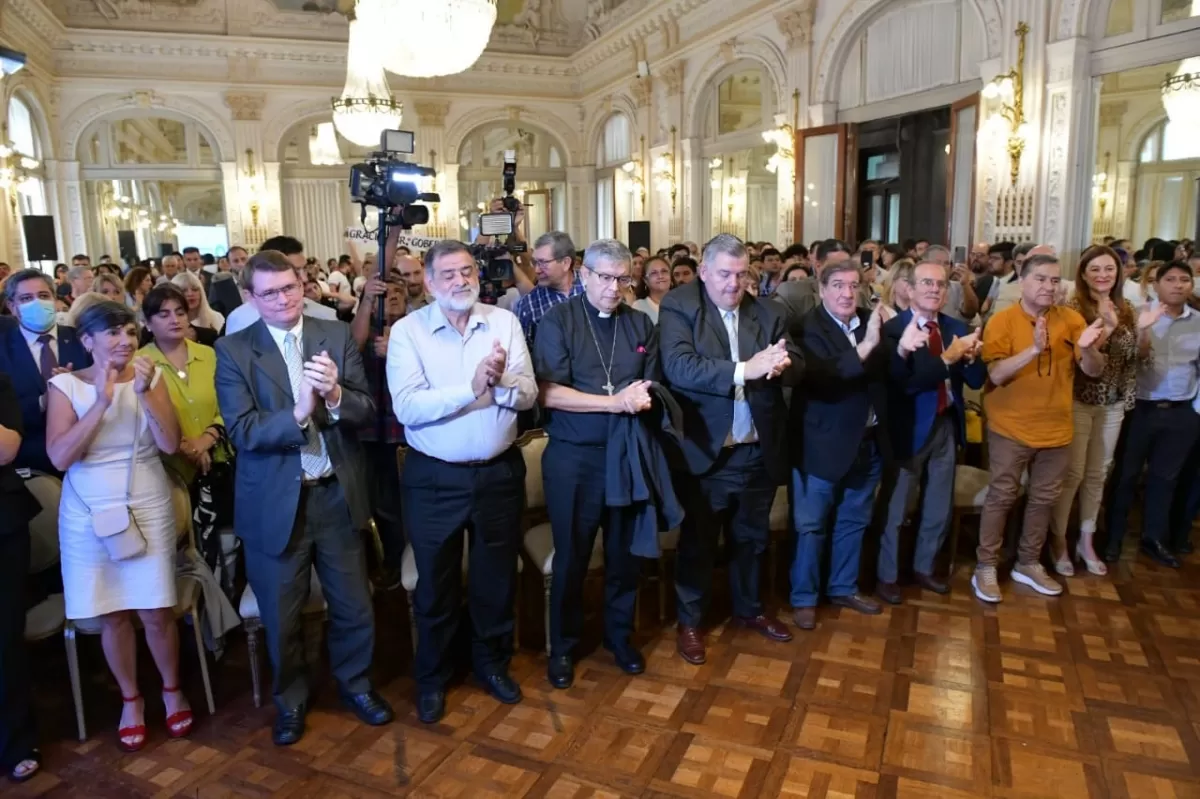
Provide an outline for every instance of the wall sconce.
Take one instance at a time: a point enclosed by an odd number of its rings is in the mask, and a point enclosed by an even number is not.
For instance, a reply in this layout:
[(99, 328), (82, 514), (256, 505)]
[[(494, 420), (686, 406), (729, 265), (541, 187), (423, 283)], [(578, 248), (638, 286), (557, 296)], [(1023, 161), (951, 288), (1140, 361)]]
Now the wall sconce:
[[(18, 153), (13, 145), (7, 140), (7, 124), (0, 128), (0, 191), (8, 191), (36, 178), (35, 171), (41, 167), (41, 163), (37, 159)], [(12, 205), (16, 208), (16, 194), (14, 191), (10, 198)]]
[(1092, 194), (1098, 205), (1100, 220), (1104, 219), (1106, 207), (1109, 201), (1110, 197), (1108, 189), (1108, 181), (1109, 179), (1108, 170), (1110, 166), (1111, 152), (1105, 152), (1105, 169), (1093, 176), (1093, 181)]
[(630, 194), (637, 193), (640, 187), (640, 198), (643, 205), (645, 205), (646, 193), (640, 158), (636, 160), (631, 160), (622, 165), (621, 169), (627, 175), (628, 181), (628, 190)]
[(661, 190), (669, 190), (672, 206), (672, 214), (676, 213), (677, 185), (675, 163), (675, 155), (677, 147), (677, 129), (674, 125), (670, 127), (671, 140), (671, 150), (657, 157), (654, 164), (654, 176), (657, 187)]
[(793, 91), (793, 113), (792, 124), (787, 124), (785, 116), (777, 113), (774, 118), (775, 128), (762, 131), (762, 137), (764, 142), (775, 145), (776, 150), (769, 158), (766, 164), (766, 169), (774, 175), (781, 167), (785, 169), (785, 174), (793, 174), (795, 165), (795, 154), (794, 150), (796, 129), (798, 128), (798, 120), (800, 93), (798, 89)]
[(262, 194), (255, 165), (255, 158), (253, 149), (247, 148), (245, 152), (246, 160), (246, 171), (247, 185), (246, 192), (251, 219), (251, 227), (259, 228), (259, 217), (261, 210), (261, 204)]
[(1010, 159), (1010, 170), (1011, 182), (1015, 186), (1019, 177), (1020, 162), (1026, 142), (1029, 136), (1029, 127), (1024, 118), (1023, 107), (1023, 73), (1026, 50), (1026, 38), (1030, 28), (1026, 23), (1020, 22), (1015, 31), (1018, 41), (1018, 52), (1016, 66), (1007, 73), (996, 77), (983, 88), (982, 95), (985, 101), (999, 104), (991, 116), (991, 120), (1007, 120), (1010, 128), (1007, 146)]

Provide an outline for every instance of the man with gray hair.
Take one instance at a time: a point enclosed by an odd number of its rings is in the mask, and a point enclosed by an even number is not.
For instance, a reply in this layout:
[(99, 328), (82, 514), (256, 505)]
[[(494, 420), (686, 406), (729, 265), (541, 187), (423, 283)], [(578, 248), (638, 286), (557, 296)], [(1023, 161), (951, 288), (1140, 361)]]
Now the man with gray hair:
[(576, 252), (574, 243), (566, 233), (559, 231), (550, 231), (540, 236), (534, 243), (532, 262), (537, 279), (537, 286), (518, 301), (513, 310), (520, 321), (530, 348), (532, 349), (538, 324), (552, 307), (584, 292), (583, 285), (573, 267), (573, 260)]
[(622, 243), (610, 239), (594, 242), (585, 252), (581, 278), (582, 292), (550, 310), (540, 321), (534, 346), (534, 361), (549, 440), (542, 462), (546, 499), (554, 546), (549, 616), (551, 647), (547, 676), (554, 688), (567, 689), (574, 681), (573, 655), (583, 629), (583, 585), (598, 529), (604, 528), (605, 592), (604, 643), (624, 672), (637, 675), (646, 669), (642, 655), (630, 644), (640, 563), (631, 552), (636, 507), (608, 505), (606, 480), (612, 414), (638, 414), (651, 409), (650, 383), (659, 380), (658, 331), (649, 316), (622, 303), (623, 291), (631, 285), (631, 254)]
[(162, 273), (157, 282), (164, 283), (171, 281), (177, 275), (183, 271), (184, 267), (182, 258), (178, 255), (171, 254), (163, 257), (161, 263), (161, 271)]
[(90, 291), (94, 280), (94, 271), (89, 265), (79, 265), (71, 267), (67, 274), (67, 278), (71, 288), (72, 299), (76, 299)]
[(947, 270), (949, 281), (944, 303), (941, 313), (963, 322), (970, 322), (979, 310), (979, 301), (974, 291), (973, 275), (964, 263), (952, 263), (951, 253), (946, 247), (939, 245), (930, 245), (922, 257), (921, 263), (935, 263)]
[(781, 375), (799, 372), (803, 357), (787, 345), (785, 316), (777, 304), (753, 296), (746, 290), (753, 279), (746, 246), (735, 236), (720, 234), (705, 245), (699, 279), (666, 295), (661, 302), (659, 321), (664, 371), (668, 387), (682, 409), (686, 434), (682, 447), (688, 474), (676, 482), (687, 513), (681, 526), (676, 584), (678, 604), (677, 651), (684, 660), (696, 666), (707, 660), (701, 628), (712, 592), (712, 579), (718, 539), (723, 527), (733, 553), (729, 568), (734, 624), (756, 631), (771, 641), (785, 642), (793, 638), (785, 625), (764, 610), (760, 597), (760, 567), (769, 539), (769, 517), (776, 490), (789, 476), (786, 446), (786, 410)]
[(521, 328), (511, 312), (479, 302), (479, 269), (468, 247), (457, 240), (443, 240), (426, 253), (426, 282), (435, 300), (392, 325), (387, 353), (387, 382), (398, 421), (404, 426), (409, 449), (403, 473), (403, 510), (419, 580), (412, 599), (418, 640), (413, 669), (418, 694), (417, 711), (420, 722), (437, 723), (444, 713), (445, 689), (455, 668), (450, 653), (458, 622), (464, 530), (469, 531), (469, 609), (473, 630), (472, 667), (484, 690), (507, 705), (521, 701), (521, 689), (507, 674), (514, 645), (514, 613), (521, 514), (524, 503), (525, 463), (515, 444), (518, 412), (533, 407), (538, 391)]

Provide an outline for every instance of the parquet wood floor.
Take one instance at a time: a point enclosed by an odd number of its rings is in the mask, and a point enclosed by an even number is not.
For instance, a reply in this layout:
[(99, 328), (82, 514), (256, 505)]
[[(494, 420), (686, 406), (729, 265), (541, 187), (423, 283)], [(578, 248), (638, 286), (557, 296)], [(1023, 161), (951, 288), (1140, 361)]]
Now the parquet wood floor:
[[(672, 629), (652, 622), (655, 587), (645, 587), (640, 644), (649, 664), (644, 676), (623, 675), (600, 648), (580, 663), (573, 689), (554, 692), (544, 681), (545, 657), (536, 652), (539, 590), (525, 591), (526, 648), (512, 664), (527, 698), (518, 706), (500, 706), (467, 680), (454, 685), (443, 723), (427, 727), (416, 722), (410, 692), (406, 609), (402, 591), (378, 597), (377, 681), (397, 708), (397, 722), (381, 729), (362, 726), (338, 706), (327, 680), (300, 745), (282, 750), (270, 744), (271, 708), (253, 708), (243, 635), (235, 631), (228, 655), (213, 669), (218, 705), (215, 718), (201, 712), (191, 740), (169, 743), (162, 732), (161, 703), (150, 698), (151, 745), (136, 755), (119, 754), (112, 739), (119, 705), (94, 638), (81, 643), (91, 739), (76, 743), (61, 641), (47, 641), (35, 648), (36, 695), (45, 746), (46, 770), (24, 787), (0, 786), (4, 797), (156, 799), (170, 797), (303, 797), (363, 799), (382, 797), (613, 797), (789, 797), (821, 799), (1010, 797), (1176, 799), (1200, 794), (1200, 555), (1179, 571), (1156, 568), (1130, 552), (1111, 578), (1075, 577), (1060, 599), (1045, 598), (1004, 581), (1005, 603), (992, 608), (976, 601), (967, 587), (968, 567), (961, 567), (948, 598), (907, 588), (906, 604), (873, 618), (822, 608), (817, 629), (780, 645), (727, 625), (709, 631), (709, 663), (693, 668), (675, 656)], [(591, 631), (598, 629), (599, 587), (589, 583)], [(198, 707), (202, 696), (196, 674), (187, 674), (188, 691)], [(196, 672), (193, 652), (184, 649), (184, 668)]]

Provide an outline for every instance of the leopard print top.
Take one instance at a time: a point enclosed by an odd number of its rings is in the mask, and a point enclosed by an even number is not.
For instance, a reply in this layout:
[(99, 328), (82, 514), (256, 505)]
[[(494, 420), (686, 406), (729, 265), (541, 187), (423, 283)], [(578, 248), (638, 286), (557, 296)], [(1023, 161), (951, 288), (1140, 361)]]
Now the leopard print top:
[[(1133, 410), (1136, 398), (1136, 378), (1139, 365), (1136, 332), (1125, 324), (1119, 325), (1100, 350), (1107, 356), (1107, 363), (1101, 376), (1097, 378), (1089, 377), (1077, 368), (1074, 383), (1074, 397), (1076, 401), (1090, 405), (1104, 406), (1122, 403), (1126, 411)], [(1068, 307), (1083, 313), (1073, 297), (1068, 303)]]

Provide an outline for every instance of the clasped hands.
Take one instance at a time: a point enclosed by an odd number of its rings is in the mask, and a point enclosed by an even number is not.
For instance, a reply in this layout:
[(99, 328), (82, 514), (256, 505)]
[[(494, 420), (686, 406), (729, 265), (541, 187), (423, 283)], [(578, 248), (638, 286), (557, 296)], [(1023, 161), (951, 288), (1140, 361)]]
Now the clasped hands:
[(773, 379), (779, 376), (791, 365), (790, 356), (787, 349), (785, 340), (781, 339), (752, 356), (745, 364), (743, 375), (745, 380)]
[(323, 399), (327, 407), (335, 409), (341, 402), (341, 387), (338, 381), (339, 374), (337, 365), (329, 356), (327, 351), (323, 351), (303, 364), (303, 373), (299, 395), (293, 413), (298, 423), (304, 424), (316, 410), (317, 397)]
[[(967, 335), (954, 338), (941, 354), (942, 361), (948, 365), (952, 365), (965, 358), (969, 362), (973, 362), (982, 352), (982, 344), (979, 331), (977, 330)], [(906, 327), (899, 342), (898, 348), (901, 355), (906, 356), (929, 344), (929, 330), (922, 330), (918, 324), (915, 314)]]
[(506, 369), (507, 363), (507, 353), (497, 338), (493, 343), (490, 353), (478, 363), (471, 385), (472, 389), (477, 398), (498, 384)]

